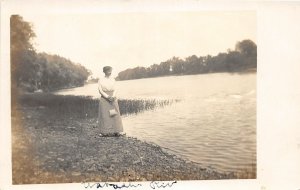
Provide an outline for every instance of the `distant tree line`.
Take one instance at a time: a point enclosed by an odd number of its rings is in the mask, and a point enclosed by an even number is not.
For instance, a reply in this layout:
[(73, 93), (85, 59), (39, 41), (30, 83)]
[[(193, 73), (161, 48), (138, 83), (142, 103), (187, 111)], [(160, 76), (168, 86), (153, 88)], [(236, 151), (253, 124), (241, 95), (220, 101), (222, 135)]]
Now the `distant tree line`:
[(63, 88), (79, 86), (83, 85), (90, 73), (86, 68), (79, 64), (74, 63), (68, 59), (55, 55), (50, 55), (46, 53), (37, 53), (32, 44), (32, 39), (36, 36), (33, 30), (31, 23), (24, 21), (22, 17), (18, 15), (12, 15), (10, 21), (10, 29), (11, 59), (11, 79), (12, 89), (20, 89), (31, 92), (38, 90), (49, 91)]
[(244, 40), (237, 43), (234, 51), (229, 49), (226, 53), (220, 53), (216, 56), (209, 56), (211, 55), (197, 57), (196, 55), (189, 56), (183, 60), (178, 57), (174, 57), (170, 59), (159, 64), (154, 64), (149, 67), (137, 67), (129, 69), (122, 71), (118, 74), (117, 80), (125, 80), (145, 78), (174, 75), (204, 74), (205, 73), (230, 72), (239, 72), (256, 71), (257, 65), (257, 46), (253, 41), (249, 40)]

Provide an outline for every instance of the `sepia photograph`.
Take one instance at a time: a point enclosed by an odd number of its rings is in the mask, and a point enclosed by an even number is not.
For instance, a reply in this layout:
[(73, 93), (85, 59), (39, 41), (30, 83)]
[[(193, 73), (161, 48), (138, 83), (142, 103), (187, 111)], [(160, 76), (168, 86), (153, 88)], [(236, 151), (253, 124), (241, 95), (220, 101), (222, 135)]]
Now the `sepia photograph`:
[(169, 0), (162, 1), (134, 0), (101, 1), (97, 0), (52, 1), (26, 0), (0, 0), (0, 153), (0, 190), (35, 189), (134, 189), (138, 190), (163, 189), (175, 190), (186, 189), (217, 190), (231, 189), (264, 190), (300, 190), (300, 127), (300, 87), (300, 56), (300, 24), (300, 3), (296, 2)]
[(257, 174), (256, 109), (256, 74), (257, 70), (256, 11), (174, 11), (172, 12), (130, 12), (83, 14), (64, 13), (54, 14), (11, 14), (10, 19), (10, 56), (11, 90), (12, 184), (78, 183), (94, 181), (99, 182), (162, 181), (197, 180), (252, 179), (256, 179)]

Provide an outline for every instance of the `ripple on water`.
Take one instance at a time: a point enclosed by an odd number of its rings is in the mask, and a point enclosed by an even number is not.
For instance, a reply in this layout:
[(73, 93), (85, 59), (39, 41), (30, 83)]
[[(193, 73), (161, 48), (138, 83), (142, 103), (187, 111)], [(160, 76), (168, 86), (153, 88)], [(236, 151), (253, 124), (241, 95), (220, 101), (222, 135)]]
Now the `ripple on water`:
[[(153, 142), (169, 149), (178, 155), (207, 166), (211, 166), (223, 171), (234, 171), (246, 169), (252, 167), (256, 168), (256, 74), (242, 75), (216, 74), (204, 75), (177, 76), (149, 79), (126, 81), (118, 82), (118, 95), (123, 98), (160, 97), (174, 99), (181, 99), (182, 101), (162, 109), (158, 109), (127, 117), (123, 117), (123, 122), (125, 130), (128, 136), (133, 136), (143, 140)], [(96, 85), (81, 92), (75, 92), (78, 94), (82, 93), (86, 95), (89, 89), (91, 94), (98, 95)]]

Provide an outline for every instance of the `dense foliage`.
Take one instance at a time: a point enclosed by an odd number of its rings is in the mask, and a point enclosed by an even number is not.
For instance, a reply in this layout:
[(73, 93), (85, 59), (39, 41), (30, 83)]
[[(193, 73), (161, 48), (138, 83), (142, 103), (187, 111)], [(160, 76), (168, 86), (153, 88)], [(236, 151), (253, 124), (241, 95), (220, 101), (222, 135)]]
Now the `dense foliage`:
[(220, 53), (216, 56), (210, 56), (210, 55), (198, 57), (195, 55), (188, 57), (183, 60), (177, 57), (174, 57), (166, 61), (159, 64), (154, 64), (147, 68), (143, 67), (138, 67), (130, 69), (123, 71), (118, 74), (118, 80), (126, 80), (144, 78), (173, 75), (200, 74), (206, 73), (223, 72), (243, 72), (252, 70), (256, 70), (257, 66), (257, 47), (255, 43), (250, 40), (244, 40), (237, 43), (234, 51), (228, 50), (228, 53)]
[(11, 80), (13, 89), (21, 89), (27, 91), (34, 91), (40, 89), (45, 91), (49, 91), (69, 87), (83, 85), (90, 73), (87, 69), (79, 64), (76, 64), (69, 60), (57, 55), (51, 55), (44, 53), (37, 53), (32, 44), (32, 39), (36, 36), (32, 28), (32, 25), (28, 22), (24, 21), (22, 17), (18, 15), (12, 15), (10, 21), (11, 33), (10, 37), (11, 47)]
[(80, 64), (76, 64), (69, 60), (65, 58), (61, 57), (57, 55), (51, 55), (44, 53), (39, 53), (37, 56), (37, 61), (40, 66), (39, 74), (41, 75), (37, 78), (39, 82), (37, 87), (40, 89), (44, 89), (48, 90), (64, 88), (69, 87), (80, 86), (84, 85), (84, 83), (90, 74), (88, 70)]

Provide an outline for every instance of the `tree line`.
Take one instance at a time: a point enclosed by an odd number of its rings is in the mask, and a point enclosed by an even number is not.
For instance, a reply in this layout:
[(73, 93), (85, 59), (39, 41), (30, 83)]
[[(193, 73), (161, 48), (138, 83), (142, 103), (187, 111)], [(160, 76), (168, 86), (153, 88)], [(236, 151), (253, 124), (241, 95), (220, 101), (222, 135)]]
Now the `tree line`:
[(154, 64), (149, 67), (137, 67), (121, 71), (118, 75), (117, 80), (125, 80), (155, 77), (173, 75), (178, 75), (201, 74), (207, 73), (228, 72), (241, 72), (256, 71), (257, 65), (257, 46), (253, 41), (249, 40), (244, 40), (236, 43), (235, 50), (228, 49), (226, 53), (220, 53), (216, 56), (199, 56), (193, 55), (188, 57), (184, 59), (177, 57), (173, 57), (170, 59), (159, 64)]
[(11, 48), (10, 46), (11, 56), (11, 81), (12, 89), (21, 89), (28, 92), (32, 92), (37, 90), (50, 91), (65, 88), (79, 86), (83, 85), (90, 73), (86, 68), (79, 64), (75, 63), (68, 59), (57, 55), (52, 55), (45, 53), (37, 53), (33, 45), (32, 41), (36, 34), (34, 33), (32, 24), (23, 20), (22, 16), (16, 15), (12, 15), (10, 19), (10, 40)]

